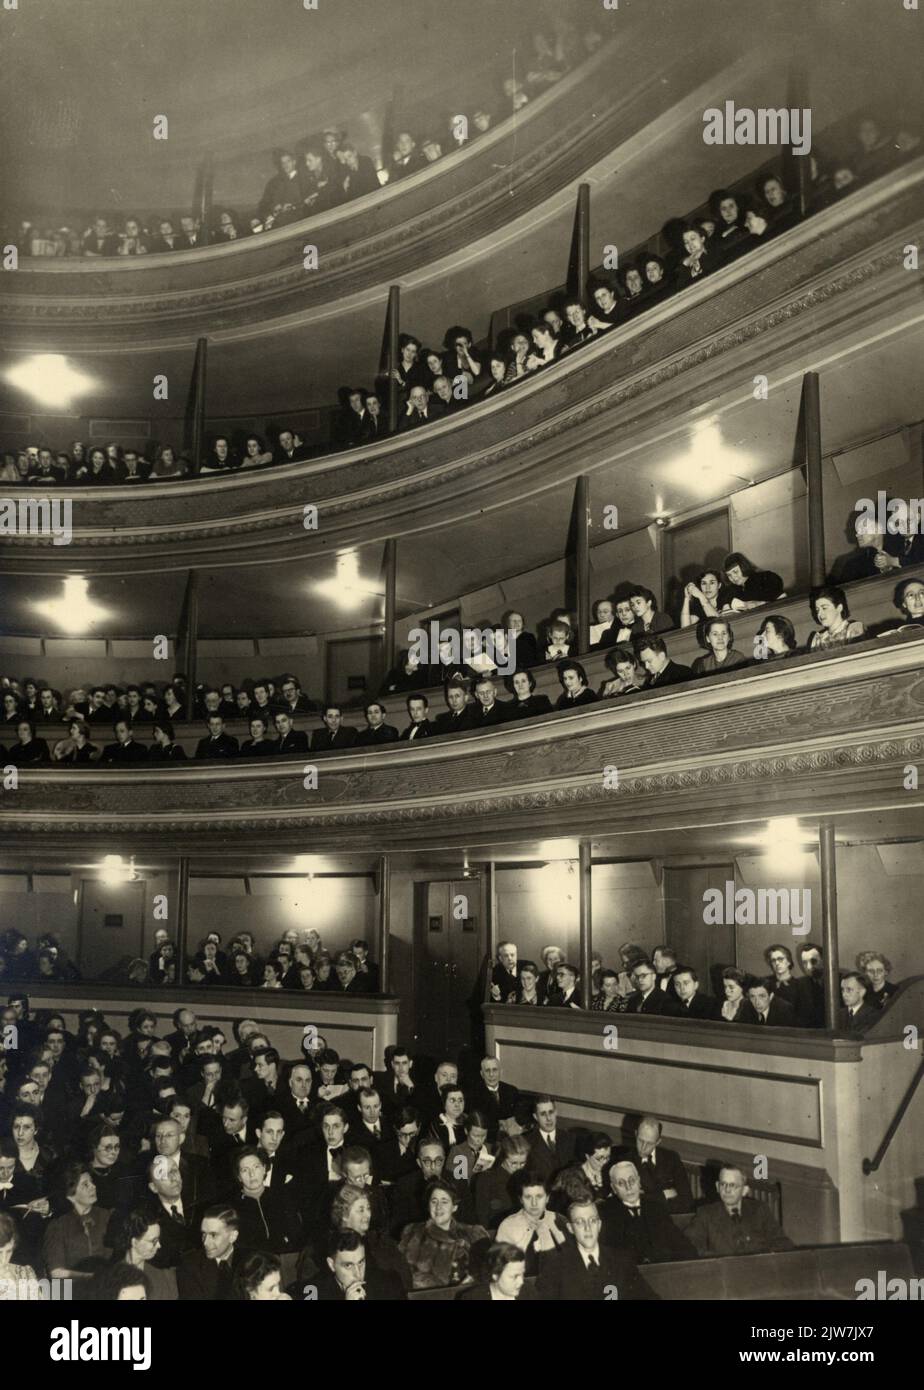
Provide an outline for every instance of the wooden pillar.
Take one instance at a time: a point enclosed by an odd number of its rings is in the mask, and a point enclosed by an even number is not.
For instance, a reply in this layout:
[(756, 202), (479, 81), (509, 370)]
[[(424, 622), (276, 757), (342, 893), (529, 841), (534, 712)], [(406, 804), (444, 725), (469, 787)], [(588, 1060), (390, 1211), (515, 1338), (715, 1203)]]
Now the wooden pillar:
[[(788, 194), (794, 199), (800, 218), (806, 217), (811, 188), (811, 155), (796, 155), (790, 145), (783, 149), (783, 182)], [(801, 63), (796, 63), (790, 71), (787, 95), (787, 108), (803, 110), (810, 108), (808, 71)]]
[(397, 557), (397, 542), (395, 538), (390, 538), (385, 542), (384, 560), (385, 582), (385, 605), (384, 622), (385, 626), (383, 650), (385, 675), (394, 667), (396, 657), (395, 644)]
[(214, 161), (213, 156), (209, 154), (203, 163), (200, 175), (198, 204), (196, 210), (196, 214), (199, 224), (199, 245), (204, 246), (210, 245), (213, 202), (214, 176)]
[(197, 570), (191, 569), (188, 574), (181, 624), (184, 654), (184, 673), (186, 677), (187, 703), (185, 714), (186, 720), (193, 721), (196, 716), (197, 647), (199, 606), (198, 597), (199, 574)]
[(579, 845), (579, 927), (580, 949), (581, 999), (582, 1007), (586, 1010), (590, 1010), (592, 999), (591, 958), (592, 954), (592, 862), (591, 841), (581, 838)]
[(825, 1001), (825, 1028), (833, 1031), (836, 1027), (841, 1005), (838, 942), (836, 861), (835, 835), (833, 822), (825, 817), (819, 825), (820, 873), (821, 879)]
[(816, 372), (807, 372), (803, 381), (802, 404), (802, 430), (807, 492), (810, 586), (816, 587), (824, 584), (826, 579), (821, 430), (819, 377)]
[(177, 890), (176, 907), (174, 916), (175, 924), (174, 940), (176, 945), (177, 971), (177, 984), (186, 984), (186, 961), (188, 937), (189, 871), (189, 858), (181, 855), (177, 864)]
[(382, 854), (379, 859), (378, 882), (378, 954), (380, 991), (384, 993), (390, 989), (390, 903), (391, 899), (390, 862), (388, 855)]
[(203, 337), (198, 339), (192, 377), (187, 414), (187, 437), (186, 444), (190, 451), (190, 473), (194, 475), (198, 474), (205, 441), (207, 366), (208, 340)]
[(587, 475), (581, 475), (576, 479), (574, 496), (575, 578), (577, 621), (577, 651), (584, 652), (589, 648), (589, 631), (591, 619), (589, 534), (590, 528), (589, 499), (589, 479)]
[(578, 187), (571, 249), (570, 253), (567, 280), (568, 294), (583, 298), (587, 291), (587, 285), (590, 274), (590, 184), (581, 182)]
[(399, 384), (394, 374), (399, 361), (400, 307), (400, 287), (392, 285), (389, 290), (386, 327), (387, 339), (388, 403), (388, 413), (389, 429), (392, 434), (397, 432), (399, 421)]
[(487, 861), (484, 866), (484, 878), (483, 882), (485, 923), (485, 950), (492, 964), (496, 957), (498, 941), (496, 903), (496, 867), (494, 861)]

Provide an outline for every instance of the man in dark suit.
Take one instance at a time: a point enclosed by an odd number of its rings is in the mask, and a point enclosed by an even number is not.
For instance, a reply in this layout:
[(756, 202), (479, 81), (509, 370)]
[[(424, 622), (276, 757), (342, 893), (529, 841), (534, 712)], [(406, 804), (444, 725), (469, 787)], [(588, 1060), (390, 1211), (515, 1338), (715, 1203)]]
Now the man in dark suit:
[(209, 734), (198, 742), (195, 755), (196, 759), (205, 760), (221, 760), (237, 757), (239, 750), (238, 739), (225, 732), (223, 718), (217, 713), (209, 716), (208, 723)]
[(188, 1250), (181, 1256), (176, 1272), (180, 1301), (229, 1301), (233, 1298), (234, 1278), (243, 1254), (236, 1249), (239, 1234), (237, 1213), (230, 1207), (218, 1205), (204, 1209), (200, 1224), (201, 1248)]
[(165, 1160), (173, 1160), (179, 1165), (183, 1195), (192, 1210), (196, 1210), (213, 1199), (214, 1190), (210, 1166), (206, 1158), (183, 1150), (183, 1133), (177, 1120), (166, 1116), (155, 1123), (153, 1134), (154, 1152)]
[(274, 721), (278, 736), (276, 746), (277, 752), (282, 755), (307, 755), (309, 748), (308, 735), (302, 731), (293, 729), (291, 714), (279, 710), (274, 717)]
[(631, 978), (637, 992), (628, 998), (626, 1012), (650, 1015), (678, 1016), (678, 1003), (668, 992), (660, 990), (657, 986), (657, 975), (652, 965), (646, 961), (640, 961), (632, 971)]
[(343, 174), (342, 187), (345, 200), (351, 200), (378, 190), (380, 186), (374, 164), (368, 156), (360, 155), (352, 142), (343, 142), (336, 153), (336, 157), (343, 166)]
[(303, 205), (306, 191), (304, 178), (296, 156), (292, 151), (280, 151), (277, 156), (277, 173), (268, 181), (258, 207), (260, 219), (272, 217), (276, 225), (283, 225), (305, 215)]
[(434, 422), (442, 416), (442, 410), (438, 411), (434, 408), (428, 389), (422, 385), (413, 385), (408, 395), (405, 409), (399, 419), (399, 431), (407, 431)]
[(199, 1234), (199, 1215), (192, 1204), (191, 1195), (184, 1191), (179, 1162), (176, 1158), (167, 1158), (157, 1155), (148, 1166), (148, 1195), (139, 1204), (140, 1209), (148, 1214), (152, 1223), (156, 1222), (160, 1227), (161, 1248), (155, 1262), (161, 1267), (175, 1268), (184, 1254), (197, 1246)]
[(357, 740), (357, 730), (351, 726), (344, 725), (342, 721), (342, 712), (339, 706), (331, 704), (325, 707), (322, 714), (324, 727), (314, 731), (311, 740), (311, 749), (313, 753), (353, 748)]
[(475, 727), (472, 710), (468, 704), (465, 687), (458, 683), (450, 682), (445, 685), (444, 696), (448, 709), (437, 716), (434, 727), (437, 734), (444, 734), (464, 731)]
[(841, 978), (841, 991), (844, 1007), (839, 1014), (839, 1030), (853, 1034), (862, 1033), (881, 1018), (881, 1011), (873, 1006), (865, 1002), (869, 984), (859, 972), (850, 972)]
[(281, 696), (283, 703), (283, 708), (294, 718), (296, 714), (313, 712), (316, 708), (315, 703), (304, 694), (296, 677), (286, 674), (281, 683)]
[(575, 1153), (575, 1135), (558, 1124), (557, 1111), (554, 1100), (548, 1095), (538, 1096), (533, 1108), (535, 1127), (529, 1137), (530, 1147), (529, 1169), (549, 1181), (562, 1169), (573, 1161)]
[(393, 183), (416, 172), (427, 167), (427, 161), (424, 155), (417, 148), (416, 142), (409, 132), (403, 131), (397, 135), (394, 152), (389, 168), (389, 182)]
[(401, 732), (400, 737), (401, 741), (412, 741), (432, 736), (436, 731), (429, 718), (429, 703), (427, 697), (420, 695), (411, 695), (406, 702), (411, 723)]
[(622, 1159), (610, 1166), (609, 1175), (612, 1195), (603, 1205), (601, 1212), (603, 1225), (601, 1238), (604, 1244), (631, 1252), (637, 1264), (658, 1263), (696, 1258), (696, 1250), (675, 1224), (663, 1202), (654, 1197), (644, 1196), (638, 1170), (632, 1160)]
[(516, 943), (505, 941), (498, 944), (496, 962), (493, 967), (491, 975), (491, 998), (494, 1002), (517, 1003), (522, 993), (517, 967), (518, 953)]
[(520, 1099), (520, 1093), (516, 1087), (501, 1080), (500, 1062), (494, 1057), (489, 1056), (482, 1059), (479, 1070), (479, 1080), (472, 1094), (470, 1107), (484, 1113), (489, 1122), (488, 1142), (495, 1142), (502, 1123), (512, 1116)]
[(705, 993), (700, 992), (698, 974), (693, 968), (685, 965), (679, 965), (673, 977), (679, 1017), (709, 1020), (720, 1019), (720, 1006), (715, 998)]
[(192, 1054), (199, 1025), (195, 1013), (184, 1007), (176, 1010), (172, 1016), (174, 1031), (166, 1036), (164, 1041), (168, 1043), (177, 1065), (187, 1061)]
[(599, 1242), (603, 1223), (593, 1200), (576, 1200), (569, 1205), (567, 1216), (568, 1230), (574, 1238), (557, 1250), (546, 1254), (540, 1263), (537, 1290), (540, 1300), (550, 1302), (573, 1301), (628, 1301), (653, 1300), (657, 1298), (640, 1274), (630, 1254)]
[(115, 742), (104, 747), (100, 761), (105, 764), (114, 765), (136, 763), (149, 760), (148, 746), (137, 743), (133, 738), (130, 724), (124, 719), (119, 719), (114, 723)]
[(291, 429), (282, 429), (278, 436), (278, 445), (274, 453), (274, 464), (280, 464), (291, 463), (304, 460), (307, 456), (303, 445), (297, 442), (295, 434)]
[(119, 236), (112, 232), (108, 220), (104, 217), (97, 217), (94, 221), (93, 227), (84, 237), (81, 242), (81, 254), (88, 257), (105, 256), (117, 256), (119, 245)]
[(790, 1027), (797, 1027), (797, 1022), (794, 1007), (778, 996), (771, 996), (763, 980), (755, 980), (747, 989), (748, 998), (757, 1015), (757, 1023), (763, 1025)]
[(634, 1148), (621, 1150), (617, 1155), (618, 1159), (628, 1158), (633, 1162), (639, 1174), (643, 1194), (661, 1201), (671, 1213), (688, 1213), (693, 1211), (693, 1198), (688, 1176), (680, 1156), (674, 1151), (661, 1146), (662, 1123), (653, 1117), (644, 1116), (640, 1121), (636, 1131)]
[(414, 1063), (406, 1047), (395, 1044), (386, 1048), (385, 1053), (386, 1068), (383, 1072), (375, 1073), (374, 1084), (382, 1099), (385, 1113), (390, 1116), (393, 1112), (406, 1106), (417, 1106), (417, 1088), (412, 1075)]
[(701, 1256), (753, 1254), (794, 1249), (793, 1243), (782, 1231), (768, 1205), (746, 1196), (748, 1189), (742, 1169), (727, 1165), (720, 1170), (717, 1185), (719, 1200), (699, 1209), (685, 1233)]
[(314, 1139), (316, 1132), (315, 1106), (312, 1098), (313, 1074), (307, 1063), (299, 1062), (292, 1066), (285, 1083), (276, 1097), (275, 1108), (282, 1116), (288, 1141), (300, 1147)]
[(821, 949), (816, 943), (809, 941), (801, 944), (798, 950), (799, 962), (804, 975), (800, 982), (801, 990), (801, 1007), (797, 1009), (798, 1021), (805, 1027), (825, 1028), (825, 992), (823, 955)]
[(392, 1272), (376, 1269), (367, 1259), (363, 1239), (356, 1231), (341, 1231), (331, 1239), (326, 1260), (326, 1267), (313, 1282), (312, 1295), (318, 1301), (400, 1301), (406, 1299), (406, 1294), (398, 1276)]
[(498, 700), (494, 681), (489, 676), (482, 676), (477, 681), (474, 688), (475, 702), (471, 710), (473, 728), (479, 728), (493, 726), (508, 722), (511, 702)]
[(396, 741), (399, 737), (398, 730), (385, 722), (386, 714), (385, 706), (378, 701), (372, 701), (365, 707), (366, 728), (360, 731), (356, 741), (358, 746), (376, 746)]
[(657, 946), (652, 954), (652, 963), (656, 971), (658, 988), (668, 993), (676, 1000), (677, 996), (673, 980), (677, 970), (677, 957), (675, 951), (667, 944)]
[(693, 669), (675, 662), (669, 658), (664, 640), (658, 636), (646, 635), (638, 639), (635, 645), (636, 654), (649, 674), (648, 688), (672, 685), (691, 679)]
[(425, 1194), (428, 1183), (434, 1178), (442, 1176), (447, 1152), (437, 1140), (424, 1139), (420, 1142), (417, 1153), (415, 1170), (407, 1172), (394, 1181), (390, 1189), (391, 1205), (391, 1233), (397, 1239), (406, 1225), (430, 1219), (425, 1204)]

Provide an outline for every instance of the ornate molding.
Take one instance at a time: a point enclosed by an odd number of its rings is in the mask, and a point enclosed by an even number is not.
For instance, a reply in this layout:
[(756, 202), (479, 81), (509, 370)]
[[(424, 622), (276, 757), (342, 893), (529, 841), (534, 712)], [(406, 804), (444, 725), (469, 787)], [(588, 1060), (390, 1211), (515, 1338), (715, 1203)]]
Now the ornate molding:
[[(305, 793), (301, 761), (257, 770), (241, 766), (124, 772), (87, 769), (80, 775), (38, 770), (0, 801), (0, 823), (7, 843), (47, 834), (125, 838), (150, 833), (213, 844), (231, 835), (270, 843), (309, 832), (318, 850), (363, 844), (410, 849), (439, 835), (455, 841), (497, 833), (568, 834), (589, 824), (597, 834), (653, 827), (668, 817), (699, 825), (706, 808), (724, 810), (730, 818), (753, 818), (758, 784), (762, 808), (772, 804), (777, 814), (806, 813), (806, 806), (850, 810), (861, 794), (867, 804), (923, 803), (902, 789), (901, 768), (924, 757), (924, 678), (919, 667), (924, 639), (833, 656), (815, 666), (733, 673), (726, 680), (639, 701), (631, 706), (591, 706), (570, 716), (414, 748), (319, 760), (318, 789)], [(602, 773), (605, 766), (619, 768), (619, 789), (607, 789)], [(165, 782), (169, 783), (170, 809), (163, 810)]]

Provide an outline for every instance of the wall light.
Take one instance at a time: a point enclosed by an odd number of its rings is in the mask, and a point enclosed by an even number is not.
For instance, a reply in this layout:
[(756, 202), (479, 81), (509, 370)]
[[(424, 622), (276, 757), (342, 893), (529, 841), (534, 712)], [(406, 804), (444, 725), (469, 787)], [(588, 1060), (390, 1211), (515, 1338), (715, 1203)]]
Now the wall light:
[(802, 875), (814, 868), (814, 856), (812, 852), (817, 846), (817, 835), (801, 825), (796, 817), (782, 817), (768, 821), (766, 831), (757, 840), (768, 867), (776, 874)]
[(100, 867), (100, 881), (107, 886), (116, 886), (123, 883), (138, 881), (139, 877), (135, 868), (134, 855), (130, 859), (127, 866), (121, 855), (108, 855), (103, 858)]
[(72, 634), (87, 632), (96, 622), (110, 616), (110, 611), (94, 603), (88, 596), (88, 582), (84, 577), (72, 576), (64, 579), (63, 594), (57, 599), (32, 604), (33, 608)]
[(6, 372), (5, 379), (11, 384), (31, 395), (39, 404), (51, 408), (69, 407), (75, 398), (95, 388), (97, 384), (94, 380), (70, 365), (67, 358), (60, 354), (36, 354)]
[(344, 608), (357, 608), (369, 597), (373, 596), (381, 599), (384, 595), (382, 590), (362, 580), (359, 573), (359, 562), (356, 552), (348, 552), (337, 557), (336, 566), (336, 574), (334, 578), (315, 583), (313, 587), (315, 591), (331, 599)]
[(694, 426), (686, 454), (666, 464), (667, 472), (675, 483), (691, 491), (708, 495), (732, 482), (739, 482), (751, 486), (753, 479), (744, 475), (741, 470), (748, 467), (750, 460), (747, 455), (726, 445), (718, 422), (713, 419)]

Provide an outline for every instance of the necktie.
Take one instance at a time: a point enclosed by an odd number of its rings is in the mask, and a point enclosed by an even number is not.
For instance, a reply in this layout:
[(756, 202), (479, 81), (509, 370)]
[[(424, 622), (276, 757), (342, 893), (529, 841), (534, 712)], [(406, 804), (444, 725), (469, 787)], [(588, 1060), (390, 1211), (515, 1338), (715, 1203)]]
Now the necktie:
[(761, 1024), (765, 1024), (767, 1018), (762, 1014), (758, 1014), (758, 1022)]
[(630, 1215), (634, 1218), (639, 1217), (640, 1213), (640, 1208), (636, 1207), (629, 1207)]
[(588, 1257), (588, 1269), (594, 1269), (598, 1268), (598, 1264), (596, 1258), (592, 1255)]
[(731, 1213), (731, 1218), (735, 1223), (740, 1223), (741, 1219), (741, 1215), (740, 1211), (736, 1210)]
[(553, 1139), (551, 1134), (546, 1134), (545, 1139), (547, 1146), (550, 1150), (554, 1150), (554, 1146)]
[(183, 1218), (179, 1208), (176, 1204), (170, 1207), (170, 1212), (171, 1216), (175, 1221), (182, 1222)]

